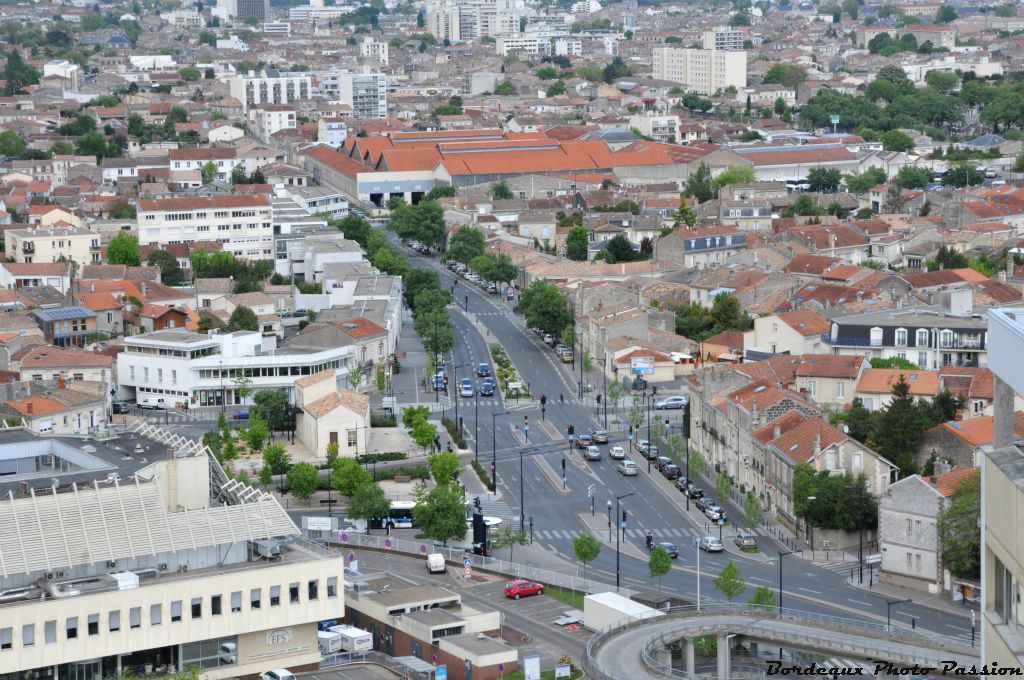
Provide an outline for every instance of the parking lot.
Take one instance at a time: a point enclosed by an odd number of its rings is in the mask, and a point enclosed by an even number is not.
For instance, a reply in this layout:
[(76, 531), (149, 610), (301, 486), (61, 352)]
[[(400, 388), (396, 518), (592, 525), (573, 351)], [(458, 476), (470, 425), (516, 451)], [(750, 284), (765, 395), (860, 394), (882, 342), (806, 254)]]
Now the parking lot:
[[(566, 635), (584, 642), (589, 636), (583, 632), (582, 626), (562, 626), (552, 623), (574, 607), (547, 595), (537, 595), (525, 597), (517, 601), (506, 597), (503, 591), (507, 580), (497, 580), (472, 586), (473, 595), (485, 598), (495, 606), (503, 609), (509, 616), (505, 619), (511, 626), (516, 627), (518, 623), (515, 619), (519, 617), (533, 624), (530, 629), (524, 631), (533, 638), (526, 644), (531, 647), (540, 647), (547, 639), (546, 632), (543, 637), (539, 628), (548, 629), (556, 635)], [(511, 644), (525, 644), (521, 641), (506, 639)]]
[(302, 679), (319, 680), (393, 680), (401, 676), (383, 667), (372, 665), (346, 667), (342, 670), (323, 670), (301, 675)]

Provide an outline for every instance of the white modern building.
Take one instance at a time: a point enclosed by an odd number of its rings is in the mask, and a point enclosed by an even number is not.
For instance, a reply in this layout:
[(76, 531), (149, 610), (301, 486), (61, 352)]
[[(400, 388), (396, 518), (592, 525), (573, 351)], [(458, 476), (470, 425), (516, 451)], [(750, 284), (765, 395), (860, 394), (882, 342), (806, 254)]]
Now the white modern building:
[(732, 86), (738, 89), (745, 87), (747, 83), (747, 56), (744, 50), (699, 49), (666, 47), (656, 47), (653, 51), (653, 78), (681, 83), (689, 90), (708, 96)]
[(749, 39), (749, 34), (747, 30), (727, 27), (716, 27), (715, 29), (703, 32), (703, 48), (709, 50), (743, 50), (744, 42)]
[(228, 80), (230, 95), (242, 102), (246, 108), (260, 104), (286, 104), (293, 101), (307, 99), (311, 96), (311, 79), (309, 75), (301, 73), (285, 74), (273, 69), (267, 69), (257, 74), (251, 71), (244, 75), (233, 75)]
[(251, 402), (251, 396), (244, 401), (238, 392), (240, 379), (250, 379), (252, 392), (268, 389), (286, 391), (291, 399), (296, 379), (331, 368), (344, 378), (355, 351), (352, 346), (327, 348), (318, 352), (277, 345), (276, 337), (248, 331), (200, 334), (174, 329), (139, 335), (125, 338), (125, 350), (118, 355), (117, 365), (118, 383), (121, 398), (130, 399), (163, 398), (168, 404), (186, 400), (192, 406), (240, 405)]
[(250, 110), (250, 117), (253, 123), (253, 129), (257, 137), (266, 142), (271, 142), (274, 134), (283, 130), (294, 130), (297, 126), (297, 115), (294, 106), (279, 104), (275, 104)]
[(0, 555), (0, 677), (87, 680), (118, 676), (125, 671), (159, 675), (190, 667), (201, 668), (204, 678), (254, 677), (268, 669), (315, 670), (320, 662), (316, 623), (344, 616), (343, 564), (337, 557), (305, 539), (273, 496), (230, 479), (202, 446), (145, 424), (143, 430), (85, 444), (82, 439), (34, 435), (20, 428), (0, 433), (0, 452), (5, 472), (0, 488)]
[(333, 117), (321, 117), (318, 121), (317, 139), (318, 143), (326, 145), (336, 149), (341, 147), (347, 138), (348, 134), (348, 124), (343, 118)]
[(139, 200), (137, 219), (140, 245), (184, 243), (217, 240), (223, 244), (223, 250), (243, 259), (254, 260), (272, 259), (273, 255), (273, 224), (271, 203), (265, 195), (232, 194), (203, 197), (189, 197)]
[(352, 107), (352, 116), (359, 118), (386, 118), (388, 109), (387, 102), (387, 76), (381, 73), (328, 73), (321, 76), (319, 83), (320, 92), (325, 95), (332, 101)]
[(364, 37), (360, 43), (360, 56), (365, 59), (372, 59), (380, 62), (385, 66), (389, 66), (389, 44), (385, 41), (377, 41), (370, 37)]

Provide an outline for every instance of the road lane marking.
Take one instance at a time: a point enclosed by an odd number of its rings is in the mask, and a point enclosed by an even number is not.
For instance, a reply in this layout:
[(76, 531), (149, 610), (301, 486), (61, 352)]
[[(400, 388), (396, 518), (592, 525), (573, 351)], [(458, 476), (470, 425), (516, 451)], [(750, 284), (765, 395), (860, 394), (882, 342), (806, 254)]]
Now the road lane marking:
[(774, 582), (768, 579), (766, 579), (759, 577), (749, 577), (751, 581), (752, 580), (757, 581), (765, 583), (773, 584)]
[(824, 594), (820, 591), (813, 590), (800, 587), (797, 589), (806, 592), (813, 593), (819, 595)]
[(967, 629), (955, 626), (949, 624), (945, 624), (944, 623), (945, 627), (950, 628), (954, 630), (966, 633), (972, 632), (969, 630), (971, 629)]
[(847, 598), (847, 601), (858, 605), (865, 606), (871, 606), (870, 603), (865, 602), (851, 599)]

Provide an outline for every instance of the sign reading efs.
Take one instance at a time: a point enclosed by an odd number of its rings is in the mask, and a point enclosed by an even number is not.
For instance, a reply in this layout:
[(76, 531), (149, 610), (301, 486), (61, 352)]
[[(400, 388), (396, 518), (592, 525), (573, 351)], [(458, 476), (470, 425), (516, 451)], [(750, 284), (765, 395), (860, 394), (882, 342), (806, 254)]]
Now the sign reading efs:
[(292, 633), (290, 628), (279, 628), (267, 631), (266, 638), (266, 644), (274, 646), (286, 644), (290, 643), (292, 640)]

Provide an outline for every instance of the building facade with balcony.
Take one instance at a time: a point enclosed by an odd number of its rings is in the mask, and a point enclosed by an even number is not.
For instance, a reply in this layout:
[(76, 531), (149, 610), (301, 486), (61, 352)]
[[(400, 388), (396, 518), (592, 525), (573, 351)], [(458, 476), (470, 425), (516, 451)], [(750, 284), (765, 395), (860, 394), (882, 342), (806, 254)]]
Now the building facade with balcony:
[(230, 252), (239, 259), (252, 260), (273, 260), (274, 246), (273, 213), (271, 202), (264, 195), (218, 195), (220, 196), (153, 199), (140, 199), (137, 218), (140, 245), (163, 245), (204, 241), (219, 241), (224, 251)]
[(830, 331), (822, 334), (822, 339), (834, 354), (859, 354), (869, 358), (904, 358), (922, 368), (936, 370), (945, 367), (986, 367), (988, 362), (987, 353), (988, 334), (987, 323), (981, 312), (972, 306), (970, 290), (944, 291), (941, 304), (893, 309), (846, 316), (832, 320)]
[(5, 231), (5, 255), (18, 263), (52, 263), (62, 261), (72, 261), (81, 266), (99, 263), (101, 259), (101, 235), (83, 227), (53, 226), (49, 227), (31, 226), (23, 229), (10, 229)]

